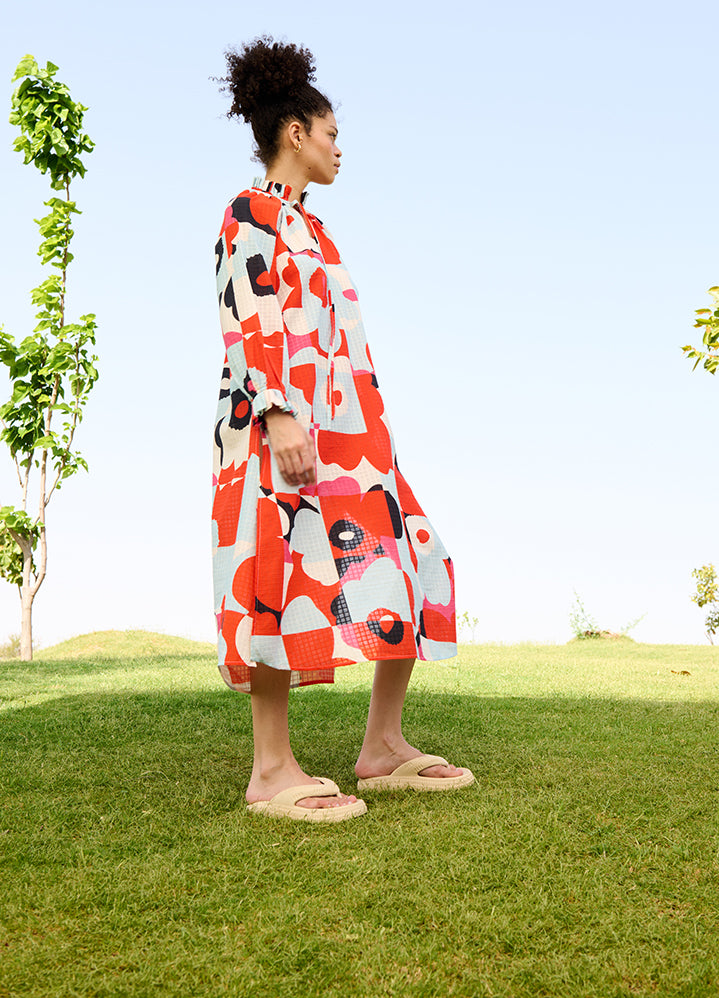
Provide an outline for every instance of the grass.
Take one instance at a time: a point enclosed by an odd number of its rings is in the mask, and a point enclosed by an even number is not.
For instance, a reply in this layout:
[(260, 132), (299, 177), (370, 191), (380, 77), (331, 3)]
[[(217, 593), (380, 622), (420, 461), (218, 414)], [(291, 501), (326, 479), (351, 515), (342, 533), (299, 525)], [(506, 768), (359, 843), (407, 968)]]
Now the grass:
[[(467, 791), (423, 796), (367, 794), (368, 816), (334, 827), (309, 827), (246, 815), (243, 796), (251, 764), (250, 700), (226, 690), (216, 674), (213, 647), (155, 635), (105, 632), (44, 650), (32, 664), (10, 661), (0, 664), (1, 815), (0, 995), (5, 996), (192, 996), (454, 996), (506, 998), (618, 998), (622, 996), (710, 997), (719, 994), (719, 654), (714, 648), (591, 641), (561, 646), (464, 646), (456, 661), (419, 666), (406, 708), (407, 733), (416, 744), (474, 768), (479, 784)], [(371, 666), (340, 669), (335, 687), (305, 687), (290, 698), (296, 752), (305, 766), (349, 788), (367, 705)]]

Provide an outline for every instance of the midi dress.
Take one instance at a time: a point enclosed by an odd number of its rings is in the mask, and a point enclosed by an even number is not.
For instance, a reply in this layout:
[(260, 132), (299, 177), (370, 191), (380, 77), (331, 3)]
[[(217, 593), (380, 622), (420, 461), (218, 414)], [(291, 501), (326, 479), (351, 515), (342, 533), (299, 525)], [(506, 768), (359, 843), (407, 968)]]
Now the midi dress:
[[(298, 200), (290, 201), (291, 187), (257, 180), (227, 205), (216, 250), (216, 274), (225, 359), (214, 431), (213, 494), (213, 573), (220, 673), (231, 689), (249, 692), (251, 669), (258, 663), (291, 672), (290, 686), (333, 681), (335, 667), (368, 660), (407, 659), (440, 660), (457, 654), (453, 564), (399, 469), (392, 435), (367, 344), (355, 288), (326, 227)], [(317, 452), (316, 483), (291, 486), (282, 477), (266, 436), (262, 415), (273, 406), (292, 414), (311, 435)]]

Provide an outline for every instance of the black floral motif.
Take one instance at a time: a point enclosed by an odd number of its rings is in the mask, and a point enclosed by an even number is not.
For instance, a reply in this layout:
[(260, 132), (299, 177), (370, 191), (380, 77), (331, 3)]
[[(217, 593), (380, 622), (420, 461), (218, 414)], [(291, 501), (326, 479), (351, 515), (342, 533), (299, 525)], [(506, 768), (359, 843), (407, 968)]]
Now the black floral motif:
[(328, 533), (329, 538), (333, 545), (340, 550), (347, 551), (353, 550), (359, 546), (363, 542), (365, 534), (361, 527), (351, 521), (344, 519), (340, 519), (333, 524)]
[(274, 289), (270, 280), (265, 261), (260, 253), (248, 258), (246, 262), (246, 268), (251, 283), (253, 294), (260, 296), (271, 295), (275, 293)]

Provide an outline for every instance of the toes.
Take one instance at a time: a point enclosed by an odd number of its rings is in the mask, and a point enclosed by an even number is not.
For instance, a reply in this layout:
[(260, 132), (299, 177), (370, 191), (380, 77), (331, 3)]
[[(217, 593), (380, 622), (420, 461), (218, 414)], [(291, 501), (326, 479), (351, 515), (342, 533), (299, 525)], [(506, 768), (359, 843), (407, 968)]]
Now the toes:
[(357, 799), (355, 795), (348, 795), (350, 796), (341, 795), (339, 799), (331, 798), (330, 797), (328, 806), (334, 807), (345, 806), (348, 804), (356, 803)]
[(297, 802), (297, 805), (309, 809), (314, 809), (340, 807), (356, 802), (357, 799), (355, 795), (346, 796), (342, 794), (339, 798), (333, 797), (304, 798)]
[(451, 764), (447, 766), (435, 766), (429, 767), (421, 771), (419, 775), (433, 778), (450, 778), (461, 774), (461, 770), (457, 767)]

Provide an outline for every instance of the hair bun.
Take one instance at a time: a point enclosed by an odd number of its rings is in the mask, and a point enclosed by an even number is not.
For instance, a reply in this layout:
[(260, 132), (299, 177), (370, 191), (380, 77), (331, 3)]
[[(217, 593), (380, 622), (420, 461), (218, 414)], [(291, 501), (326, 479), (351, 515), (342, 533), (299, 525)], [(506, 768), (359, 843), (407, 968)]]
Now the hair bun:
[(232, 105), (229, 114), (241, 116), (249, 122), (258, 109), (269, 105), (282, 103), (315, 79), (315, 67), (313, 55), (308, 49), (291, 44), (275, 43), (270, 36), (262, 36), (243, 45), (240, 51), (229, 49), (226, 53), (228, 76), (224, 79), (225, 87), (232, 95)]

